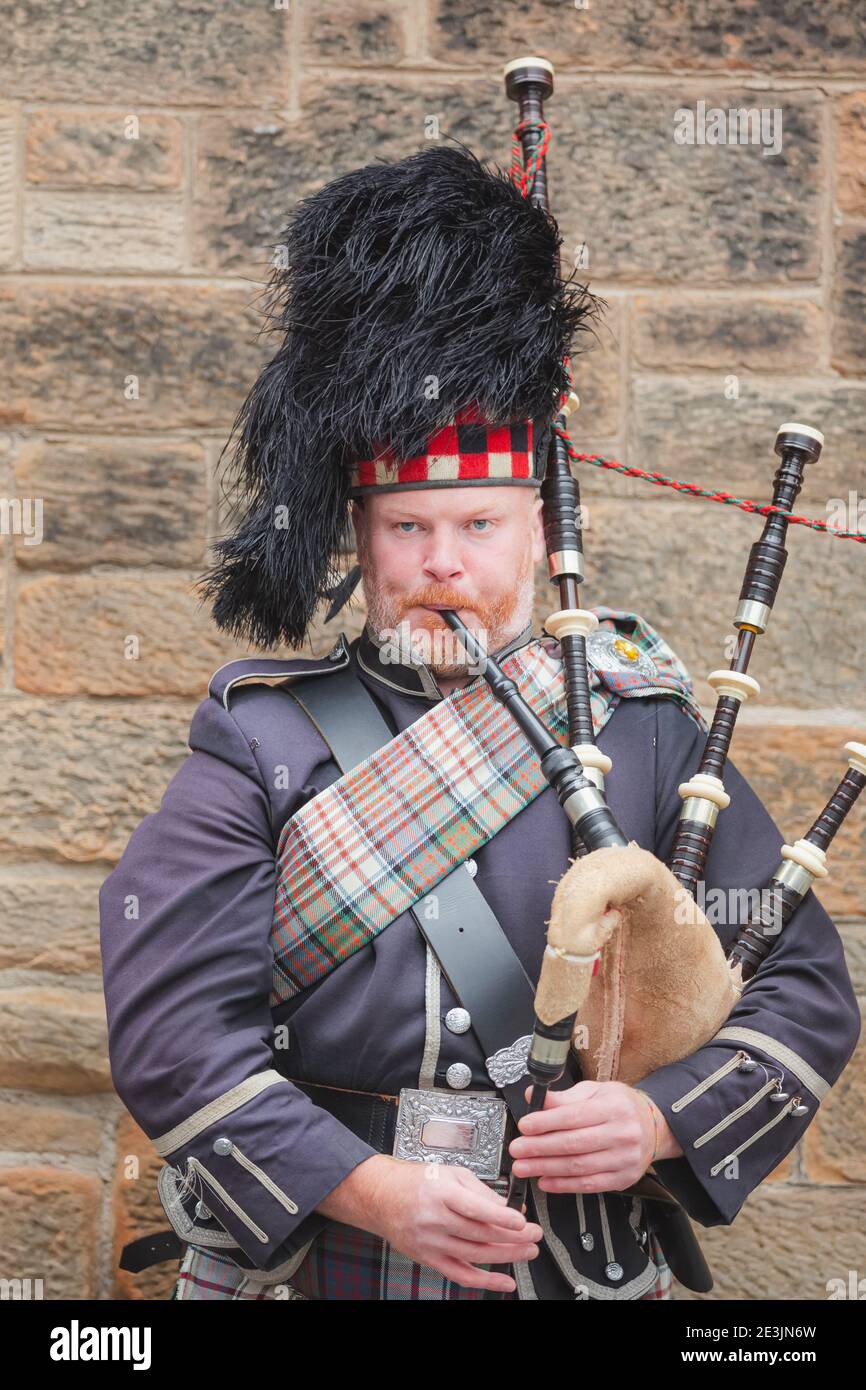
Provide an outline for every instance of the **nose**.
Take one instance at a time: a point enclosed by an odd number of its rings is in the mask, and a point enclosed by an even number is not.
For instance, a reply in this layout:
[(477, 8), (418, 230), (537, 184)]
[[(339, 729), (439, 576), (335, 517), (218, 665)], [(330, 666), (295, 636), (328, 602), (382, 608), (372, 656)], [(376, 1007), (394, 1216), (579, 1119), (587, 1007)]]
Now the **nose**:
[(428, 545), (423, 558), (422, 569), (425, 577), (436, 582), (443, 583), (460, 578), (465, 572), (460, 553), (459, 543), (450, 528), (438, 528), (431, 531)]

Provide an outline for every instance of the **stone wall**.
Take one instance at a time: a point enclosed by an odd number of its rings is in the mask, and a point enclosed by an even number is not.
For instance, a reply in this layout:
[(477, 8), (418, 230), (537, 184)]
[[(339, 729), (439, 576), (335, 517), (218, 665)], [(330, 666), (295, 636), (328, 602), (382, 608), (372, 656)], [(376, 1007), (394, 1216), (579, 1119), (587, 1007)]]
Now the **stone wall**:
[[(213, 629), (192, 588), (222, 518), (215, 468), (234, 416), (269, 346), (257, 339), (259, 290), (290, 205), (334, 175), (377, 157), (400, 158), (440, 130), (507, 166), (514, 110), (502, 96), (501, 63), (528, 51), (552, 57), (558, 72), (548, 173), (567, 258), (586, 258), (586, 276), (609, 305), (596, 347), (577, 366), (583, 407), (572, 432), (578, 449), (764, 500), (769, 496), (776, 426), (792, 416), (822, 428), (827, 442), (800, 509), (824, 519), (828, 497), (857, 502), (865, 487), (862, 442), (866, 418), (866, 12), (862, 3), (827, 8), (800, 0), (524, 2), (501, 6), (478, 0), (340, 0), (330, 3), (83, 0), (62, 9), (24, 0), (0, 12), (4, 78), (0, 117), (0, 491), (6, 519), (0, 543), (2, 814), (0, 821), (0, 1234), (4, 1276), (43, 1278), (45, 1296), (165, 1298), (172, 1284), (169, 1265), (137, 1278), (114, 1272), (123, 1241), (165, 1224), (153, 1189), (158, 1160), (113, 1093), (105, 1046), (96, 907), (97, 888), (183, 758), (189, 719), (213, 669), (241, 652)], [(787, 835), (802, 833), (840, 768), (840, 744), (866, 731), (861, 630), (866, 555), (859, 546), (793, 527), (783, 601), (753, 665), (766, 693), (738, 732), (735, 755)], [(755, 518), (586, 467), (588, 601), (636, 608), (668, 635), (698, 679), (721, 661)], [(798, 1148), (757, 1192), (733, 1227), (707, 1233), (719, 1298), (825, 1298), (828, 1280), (866, 1269), (863, 1219), (865, 1073), (861, 1048)], [(864, 807), (840, 835), (823, 901), (841, 925), (860, 992), (866, 993)], [(677, 144), (675, 113), (699, 107), (780, 111), (783, 144)], [(43, 501), (42, 543), (9, 522), (14, 499)], [(551, 591), (539, 576), (539, 620), (551, 609)], [(359, 608), (343, 624), (352, 637), (363, 622)], [(331, 631), (317, 631), (314, 651), (331, 645)]]

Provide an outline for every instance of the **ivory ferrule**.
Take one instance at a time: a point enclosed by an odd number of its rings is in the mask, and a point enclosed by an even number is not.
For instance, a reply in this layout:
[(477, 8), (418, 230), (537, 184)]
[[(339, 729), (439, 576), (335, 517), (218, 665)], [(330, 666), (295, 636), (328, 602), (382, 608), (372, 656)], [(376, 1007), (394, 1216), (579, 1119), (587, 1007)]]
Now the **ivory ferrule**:
[(579, 759), (585, 772), (596, 770), (605, 775), (611, 772), (613, 761), (594, 744), (578, 744), (572, 746), (572, 750)]
[(554, 612), (545, 621), (544, 628), (557, 642), (566, 636), (579, 635), (585, 638), (597, 629), (599, 625), (599, 620), (595, 614), (588, 610), (574, 609), (567, 609)]
[(783, 860), (791, 861), (799, 865), (810, 874), (812, 878), (824, 878), (830, 875), (826, 865), (826, 856), (824, 851), (804, 839), (799, 839), (792, 846), (782, 845), (781, 852)]
[(536, 56), (532, 55), (530, 56), (524, 56), (510, 61), (505, 64), (503, 68), (503, 75), (507, 77), (512, 72), (524, 67), (534, 66), (544, 69), (552, 78), (554, 74), (554, 69), (552, 64), (549, 60)]
[(584, 766), (583, 769), (584, 776), (596, 786), (602, 794), (605, 794), (605, 787), (604, 774), (601, 769), (596, 767)]
[(813, 427), (797, 422), (790, 421), (782, 424), (777, 431), (776, 439), (787, 433), (799, 433), (810, 439), (815, 440), (822, 448), (825, 441), (823, 433)]
[(844, 751), (849, 755), (848, 762), (850, 767), (866, 775), (866, 744), (850, 741), (844, 745)]
[(717, 695), (735, 699), (740, 702), (744, 702), (751, 697), (758, 697), (760, 693), (760, 686), (757, 680), (743, 672), (728, 669), (712, 671), (707, 678), (708, 683), (716, 691)]
[(678, 793), (683, 800), (693, 799), (708, 800), (720, 809), (726, 809), (730, 803), (730, 798), (724, 789), (722, 782), (717, 778), (708, 774), (696, 773), (688, 783), (679, 784)]

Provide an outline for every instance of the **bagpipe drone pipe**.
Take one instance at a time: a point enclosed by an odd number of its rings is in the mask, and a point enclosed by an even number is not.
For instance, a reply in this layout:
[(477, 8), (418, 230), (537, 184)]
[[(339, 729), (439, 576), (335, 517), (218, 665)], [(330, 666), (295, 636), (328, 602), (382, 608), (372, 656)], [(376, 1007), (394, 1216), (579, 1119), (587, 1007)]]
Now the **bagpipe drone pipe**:
[[(451, 610), (442, 615), (531, 744), (571, 824), (574, 860), (555, 889), (546, 946), (535, 1000), (536, 1022), (528, 1059), (533, 1111), (543, 1108), (548, 1087), (562, 1077), (573, 1044), (586, 1079), (637, 1082), (658, 1067), (688, 1056), (715, 1036), (813, 882), (826, 876), (826, 851), (866, 783), (866, 744), (847, 743), (848, 768), (815, 822), (802, 838), (781, 848), (781, 864), (758, 895), (761, 906), (741, 928), (727, 958), (717, 935), (695, 900), (718, 817), (730, 803), (722, 780), (740, 705), (760, 689), (747, 670), (756, 638), (766, 630), (785, 567), (787, 526), (807, 468), (820, 457), (823, 439), (817, 429), (796, 423), (782, 424), (774, 441), (779, 463), (762, 533), (751, 548), (734, 621), (738, 639), (729, 667), (708, 676), (718, 700), (697, 772), (678, 789), (683, 803), (668, 867), (624, 836), (605, 800), (603, 780), (611, 761), (595, 746), (586, 641), (599, 623), (595, 614), (579, 605), (583, 568), (579, 486), (570, 466), (566, 419), (580, 405), (573, 391), (561, 404), (552, 432), (541, 496), (550, 581), (557, 586), (560, 606), (544, 623), (544, 630), (560, 643), (568, 718), (568, 748), (552, 736), (478, 639)], [(519, 105), (512, 172), (515, 184), (549, 215), (545, 154), (550, 136), (543, 105), (553, 90), (553, 67), (544, 59), (528, 56), (505, 67), (506, 94)], [(666, 999), (662, 1036), (657, 1013), (646, 1010), (649, 995)], [(521, 1204), (526, 1184), (512, 1178), (510, 1205)], [(578, 1046), (577, 1036), (592, 1039), (593, 1046)]]

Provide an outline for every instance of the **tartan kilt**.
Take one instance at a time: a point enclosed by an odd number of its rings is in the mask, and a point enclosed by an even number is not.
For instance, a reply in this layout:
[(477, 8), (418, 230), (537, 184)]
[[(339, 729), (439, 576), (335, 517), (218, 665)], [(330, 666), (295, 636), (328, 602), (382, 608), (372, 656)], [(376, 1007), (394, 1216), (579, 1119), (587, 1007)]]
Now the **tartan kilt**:
[[(480, 1289), (464, 1288), (448, 1280), (435, 1269), (414, 1263), (380, 1238), (353, 1227), (331, 1222), (314, 1242), (308, 1254), (288, 1282), (268, 1285), (256, 1280), (225, 1255), (200, 1247), (190, 1245), (181, 1263), (174, 1299), (262, 1299), (294, 1301), (343, 1300), (449, 1301), (516, 1300), (517, 1292), (503, 1295)], [(672, 1275), (655, 1235), (651, 1232), (649, 1253), (657, 1268), (656, 1284), (637, 1301), (671, 1300)]]

